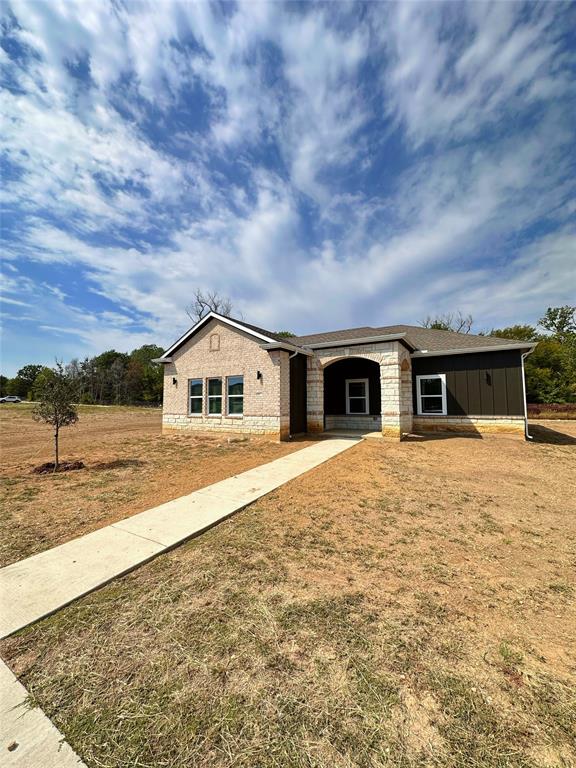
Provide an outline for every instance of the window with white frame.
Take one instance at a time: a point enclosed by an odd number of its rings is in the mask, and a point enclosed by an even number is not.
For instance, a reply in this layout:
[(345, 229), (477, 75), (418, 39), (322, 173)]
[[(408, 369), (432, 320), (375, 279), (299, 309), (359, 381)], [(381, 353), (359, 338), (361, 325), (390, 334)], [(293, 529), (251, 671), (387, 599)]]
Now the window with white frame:
[(231, 376), (227, 378), (227, 412), (229, 416), (243, 416), (243, 402), (244, 398), (243, 383), (243, 376), (237, 375), (239, 376)]
[(346, 414), (351, 415), (365, 415), (369, 414), (369, 379), (350, 379), (346, 381)]
[(189, 406), (189, 414), (201, 416), (203, 408), (203, 383), (202, 379), (190, 379), (188, 382)]
[(210, 378), (208, 381), (208, 414), (209, 416), (222, 414), (222, 378)]
[(429, 374), (416, 376), (417, 390), (417, 411), (419, 415), (447, 415), (446, 386), (446, 379), (445, 374)]

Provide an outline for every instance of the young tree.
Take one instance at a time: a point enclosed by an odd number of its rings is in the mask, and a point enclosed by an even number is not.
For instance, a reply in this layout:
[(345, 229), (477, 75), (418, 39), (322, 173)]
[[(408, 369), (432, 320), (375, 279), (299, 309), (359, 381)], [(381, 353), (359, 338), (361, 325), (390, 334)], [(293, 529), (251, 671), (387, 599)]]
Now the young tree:
[(35, 383), (41, 401), (33, 408), (33, 419), (52, 426), (54, 430), (54, 438), (55, 454), (54, 473), (59, 469), (59, 433), (61, 428), (75, 424), (78, 420), (78, 414), (73, 402), (75, 391), (74, 382), (67, 376), (61, 363), (57, 362), (55, 369), (47, 369), (40, 375)]
[(446, 313), (434, 317), (428, 316), (422, 321), (420, 321), (421, 327), (428, 328), (439, 330), (445, 330), (468, 334), (471, 330), (473, 323), (473, 319), (471, 314), (464, 316), (460, 310), (455, 313)]
[(29, 391), (31, 396), (31, 400), (39, 401), (40, 399), (41, 388), (43, 387), (46, 375), (51, 375), (52, 369), (46, 366), (42, 366), (31, 387)]
[(211, 311), (217, 312), (219, 314), (227, 316), (231, 314), (233, 308), (231, 300), (227, 297), (220, 295), (216, 292), (210, 291), (205, 292), (201, 289), (195, 289), (194, 294), (194, 298), (191, 304), (187, 306), (185, 310), (188, 315), (195, 323), (200, 321), (203, 317)]

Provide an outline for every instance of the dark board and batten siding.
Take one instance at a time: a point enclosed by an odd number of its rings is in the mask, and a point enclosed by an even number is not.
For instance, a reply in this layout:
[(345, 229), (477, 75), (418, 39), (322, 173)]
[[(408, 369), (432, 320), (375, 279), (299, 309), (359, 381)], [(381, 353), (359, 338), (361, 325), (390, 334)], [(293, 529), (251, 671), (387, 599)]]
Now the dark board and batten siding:
[(380, 369), (378, 363), (367, 359), (351, 357), (329, 364), (324, 371), (324, 411), (326, 415), (346, 415), (346, 379), (368, 379), (369, 385), (369, 415), (379, 415), (381, 411)]
[(307, 430), (307, 359), (305, 355), (299, 354), (290, 358), (290, 435), (305, 433)]
[(445, 373), (446, 377), (447, 399), (447, 412), (449, 416), (488, 416), (492, 415), (507, 416), (524, 416), (524, 406), (521, 355), (520, 351), (501, 351), (495, 352), (438, 356), (427, 358), (412, 358), (414, 402), (414, 413), (417, 414), (416, 391), (416, 376), (420, 375)]

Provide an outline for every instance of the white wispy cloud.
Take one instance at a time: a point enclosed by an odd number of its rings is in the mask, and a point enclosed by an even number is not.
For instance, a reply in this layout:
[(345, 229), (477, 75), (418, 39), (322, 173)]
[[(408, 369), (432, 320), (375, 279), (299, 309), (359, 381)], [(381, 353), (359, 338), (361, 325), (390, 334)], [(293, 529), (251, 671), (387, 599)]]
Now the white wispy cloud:
[[(574, 84), (570, 77), (570, 56), (561, 33), (574, 10), (563, 4), (477, 3), (419, 3), (303, 6), (241, 2), (237, 7), (197, 3), (16, 2), (6, 14), (6, 28), (24, 52), (20, 57), (2, 56), (9, 87), (2, 93), (4, 155), (18, 171), (5, 185), (2, 204), (19, 213), (14, 236), (3, 245), (12, 281), (8, 298), (15, 307), (42, 295), (34, 317), (44, 332), (63, 334), (85, 351), (116, 345), (123, 350), (153, 340), (168, 344), (187, 324), (184, 308), (198, 284), (231, 295), (243, 316), (270, 328), (289, 327), (302, 331), (357, 324), (416, 321), (430, 312), (461, 307), (494, 324), (534, 319), (546, 304), (567, 302), (576, 292), (576, 245), (569, 222), (574, 210)], [(26, 262), (74, 269), (84, 290), (106, 299), (107, 309), (86, 311), (61, 280), (26, 281)], [(198, 114), (190, 109), (190, 93), (202, 93)], [(174, 131), (171, 121), (183, 104), (187, 108)]]

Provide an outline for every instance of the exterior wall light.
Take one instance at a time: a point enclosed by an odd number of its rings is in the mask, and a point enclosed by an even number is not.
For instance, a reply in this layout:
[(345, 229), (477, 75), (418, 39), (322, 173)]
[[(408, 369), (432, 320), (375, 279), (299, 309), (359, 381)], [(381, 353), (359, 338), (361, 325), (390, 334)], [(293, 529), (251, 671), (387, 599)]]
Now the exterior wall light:
[(263, 378), (262, 372), (258, 370), (257, 373), (257, 380), (262, 380)]
[(177, 386), (177, 378), (175, 377), (173, 377), (172, 381), (173, 385)]

